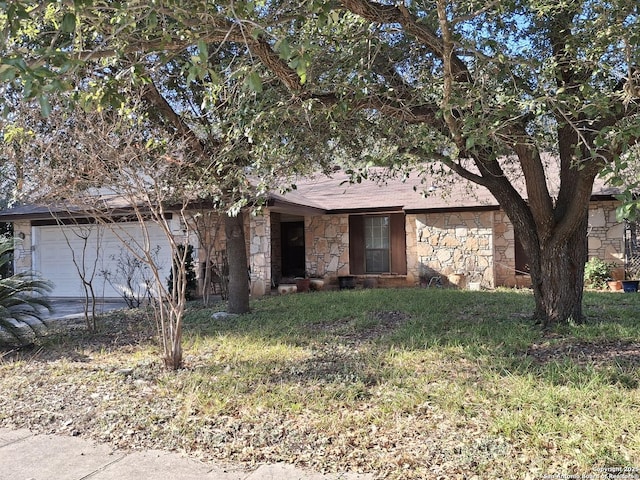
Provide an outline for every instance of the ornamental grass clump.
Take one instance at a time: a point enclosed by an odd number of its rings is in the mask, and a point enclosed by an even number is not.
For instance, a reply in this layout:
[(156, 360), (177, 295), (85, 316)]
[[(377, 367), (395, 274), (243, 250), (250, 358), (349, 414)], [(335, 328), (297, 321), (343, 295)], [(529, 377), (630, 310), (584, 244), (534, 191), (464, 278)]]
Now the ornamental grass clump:
[[(42, 327), (47, 326), (43, 320), (43, 312), (50, 309), (47, 297), (52, 288), (51, 283), (39, 277), (34, 272), (23, 272), (0, 277), (0, 346), (23, 346), (33, 342), (34, 337), (40, 335)], [(0, 237), (0, 271), (6, 271), (5, 267), (11, 263), (14, 244), (14, 239), (6, 237)]]

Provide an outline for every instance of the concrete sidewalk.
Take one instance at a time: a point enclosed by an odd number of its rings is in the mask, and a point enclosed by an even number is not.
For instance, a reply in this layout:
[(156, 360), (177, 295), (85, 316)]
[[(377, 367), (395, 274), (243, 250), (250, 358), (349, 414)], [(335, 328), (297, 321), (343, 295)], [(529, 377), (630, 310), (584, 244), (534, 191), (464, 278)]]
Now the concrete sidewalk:
[(176, 480), (372, 480), (374, 476), (350, 473), (336, 474), (321, 474), (307, 471), (285, 464), (263, 465), (252, 471), (243, 470), (240, 466), (229, 464), (205, 463), (183, 457), (179, 454), (161, 451), (129, 452), (114, 450), (107, 445), (99, 444), (81, 438), (52, 435), (35, 435), (27, 430), (13, 430), (0, 428), (0, 480), (163, 480), (167, 479)]

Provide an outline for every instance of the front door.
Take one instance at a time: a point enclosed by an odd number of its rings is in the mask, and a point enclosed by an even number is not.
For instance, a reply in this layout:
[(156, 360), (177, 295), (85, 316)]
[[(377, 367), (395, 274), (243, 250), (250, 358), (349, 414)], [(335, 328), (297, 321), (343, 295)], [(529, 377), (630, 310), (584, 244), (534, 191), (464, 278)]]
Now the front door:
[(304, 232), (304, 221), (300, 222), (285, 222), (281, 223), (282, 252), (282, 277), (305, 277), (305, 255)]

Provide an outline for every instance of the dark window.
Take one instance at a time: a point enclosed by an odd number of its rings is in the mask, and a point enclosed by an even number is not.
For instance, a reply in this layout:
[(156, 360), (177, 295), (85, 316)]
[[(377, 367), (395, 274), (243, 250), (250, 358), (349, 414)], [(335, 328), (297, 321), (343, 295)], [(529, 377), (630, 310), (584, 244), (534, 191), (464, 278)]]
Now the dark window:
[(349, 217), (350, 263), (350, 274), (367, 274), (384, 273), (407, 274), (406, 257), (406, 247), (405, 218), (404, 214), (391, 214), (387, 215), (353, 215)]
[(304, 231), (304, 222), (283, 222), (281, 225), (281, 241), (282, 275), (288, 277), (305, 277), (305, 254)]

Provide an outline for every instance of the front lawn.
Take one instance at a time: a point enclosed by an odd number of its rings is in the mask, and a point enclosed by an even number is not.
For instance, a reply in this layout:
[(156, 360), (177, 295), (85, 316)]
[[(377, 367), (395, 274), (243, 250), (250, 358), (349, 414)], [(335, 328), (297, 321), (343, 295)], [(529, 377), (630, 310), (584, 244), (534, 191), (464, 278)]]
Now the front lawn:
[(150, 333), (154, 325), (140, 312), (107, 316), (103, 333), (91, 336), (80, 330), (49, 336), (38, 350), (0, 355), (0, 425), (32, 428), (37, 431), (85, 435), (126, 448), (159, 448), (183, 450), (197, 456), (254, 463), (285, 461), (321, 471), (367, 471), (389, 479), (454, 478), (541, 478), (546, 475), (601, 474), (608, 469), (640, 466), (640, 294), (586, 292), (587, 325), (561, 327), (545, 335), (529, 320), (534, 301), (527, 291), (470, 292), (439, 289), (377, 289), (274, 296), (253, 302), (251, 314), (233, 318), (211, 319), (218, 308), (205, 309), (192, 304), (185, 325), (185, 369), (174, 373), (162, 371), (159, 351)]

